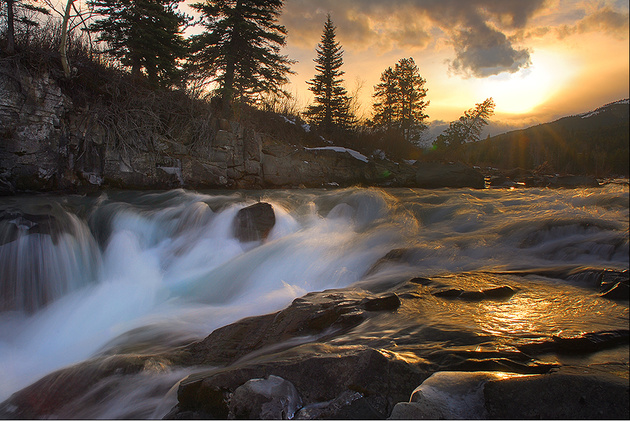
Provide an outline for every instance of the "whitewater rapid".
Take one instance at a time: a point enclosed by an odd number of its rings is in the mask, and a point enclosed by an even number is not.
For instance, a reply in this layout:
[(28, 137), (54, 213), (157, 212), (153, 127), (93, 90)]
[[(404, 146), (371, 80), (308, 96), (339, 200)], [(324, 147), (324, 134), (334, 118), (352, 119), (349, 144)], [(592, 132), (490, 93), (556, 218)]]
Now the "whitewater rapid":
[[(399, 189), (364, 189), (221, 192), (200, 193), (182, 190), (163, 192), (106, 192), (94, 197), (72, 196), (43, 196), (0, 198), (0, 293), (0, 401), (52, 371), (99, 355), (123, 352), (155, 352), (202, 338), (213, 330), (244, 317), (276, 311), (310, 291), (379, 283), (394, 283), (419, 274), (430, 276), (480, 270), (516, 270), (572, 266), (628, 270), (628, 185), (611, 184), (598, 189), (551, 190), (547, 189), (498, 190), (445, 189), (441, 190)], [(232, 224), (237, 211), (260, 200), (272, 204), (277, 221), (266, 241), (242, 243), (233, 236)], [(408, 249), (406, 260), (376, 264), (393, 249)], [(168, 389), (186, 373), (169, 372), (161, 375)], [(143, 417), (153, 415), (154, 407), (138, 413)]]

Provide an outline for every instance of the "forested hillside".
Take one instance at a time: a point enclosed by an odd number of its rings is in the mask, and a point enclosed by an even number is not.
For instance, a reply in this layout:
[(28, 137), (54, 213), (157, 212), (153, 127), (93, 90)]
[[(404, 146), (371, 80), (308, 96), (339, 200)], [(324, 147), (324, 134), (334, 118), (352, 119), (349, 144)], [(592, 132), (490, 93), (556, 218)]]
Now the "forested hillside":
[(441, 154), (446, 159), (463, 161), (470, 164), (482, 166), (491, 166), (505, 169), (518, 167), (526, 169), (535, 169), (546, 162), (556, 172), (602, 176), (615, 175), (628, 176), (629, 158), (629, 110), (628, 99), (609, 104), (588, 113), (563, 118), (556, 121), (502, 134), (474, 143), (469, 143)]

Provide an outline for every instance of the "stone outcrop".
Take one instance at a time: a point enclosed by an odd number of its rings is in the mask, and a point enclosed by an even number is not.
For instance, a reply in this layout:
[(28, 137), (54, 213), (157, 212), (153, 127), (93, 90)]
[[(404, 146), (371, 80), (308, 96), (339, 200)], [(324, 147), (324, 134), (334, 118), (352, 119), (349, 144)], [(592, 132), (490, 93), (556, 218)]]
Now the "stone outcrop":
[(260, 133), (246, 124), (209, 115), (203, 125), (207, 127), (202, 136), (192, 141), (175, 129), (165, 133), (160, 130), (161, 117), (156, 115), (146, 127), (142, 115), (152, 113), (151, 109), (133, 110), (135, 117), (129, 117), (130, 112), (112, 99), (105, 101), (95, 98), (75, 104), (56, 79), (46, 72), (31, 74), (24, 70), (19, 71), (3, 62), (0, 74), (0, 194), (35, 191), (88, 191), (106, 187), (136, 189), (165, 189), (182, 187), (197, 189), (226, 188), (249, 188), (342, 187), (360, 184), (387, 187), (465, 187), (484, 188), (483, 176), (475, 170), (459, 165), (423, 164), (418, 167), (384, 160), (365, 162), (347, 151), (322, 148), (309, 148), (275, 140), (271, 135)]

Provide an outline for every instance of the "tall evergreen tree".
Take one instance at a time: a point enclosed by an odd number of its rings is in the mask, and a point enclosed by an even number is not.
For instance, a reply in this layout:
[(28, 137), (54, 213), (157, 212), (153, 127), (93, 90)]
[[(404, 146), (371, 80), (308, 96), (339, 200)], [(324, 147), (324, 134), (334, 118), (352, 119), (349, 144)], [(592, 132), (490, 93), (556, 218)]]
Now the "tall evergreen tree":
[(106, 53), (119, 60), (125, 66), (130, 66), (133, 76), (140, 76), (144, 71), (151, 84), (167, 86), (180, 82), (182, 74), (177, 61), (186, 55), (186, 43), (182, 35), (182, 28), (189, 19), (176, 9), (182, 0), (89, 0), (87, 4), (104, 17), (96, 20), (89, 29), (100, 34), (98, 40), (107, 43)]
[(342, 86), (344, 80), (340, 78), (344, 73), (341, 69), (343, 62), (343, 51), (340, 45), (336, 40), (335, 27), (329, 14), (325, 23), (321, 40), (316, 49), (317, 56), (314, 60), (316, 64), (315, 68), (318, 73), (308, 82), (309, 88), (315, 95), (315, 104), (310, 106), (306, 112), (306, 116), (315, 124), (322, 128), (325, 133), (330, 133), (333, 128), (347, 128), (353, 119), (350, 113), (350, 101), (346, 89)]
[(424, 87), (426, 80), (420, 76), (418, 68), (412, 57), (408, 59), (404, 58), (397, 63), (394, 71), (398, 76), (398, 83), (400, 91), (400, 122), (404, 138), (408, 141), (414, 141), (419, 140), (419, 133), (427, 127), (423, 121), (429, 117), (423, 112), (429, 103), (424, 101), (428, 90)]
[(467, 110), (457, 121), (451, 122), (448, 128), (436, 138), (435, 144), (437, 147), (456, 146), (466, 143), (479, 141), (479, 137), (484, 126), (488, 124), (488, 118), (494, 114), (495, 103), (491, 97), (480, 103), (476, 104), (474, 108)]
[(229, 109), (234, 98), (247, 102), (255, 101), (264, 93), (290, 95), (281, 88), (289, 81), (287, 75), (293, 73), (289, 66), (295, 62), (280, 54), (280, 50), (285, 44), (286, 28), (278, 23), (278, 17), (283, 5), (283, 0), (206, 0), (202, 3), (196, 3), (190, 6), (202, 14), (201, 23), (205, 28), (204, 32), (192, 38), (192, 69), (197, 76), (217, 85), (225, 110)]
[(372, 95), (375, 100), (373, 105), (374, 115), (372, 123), (376, 126), (389, 131), (395, 128), (397, 118), (400, 114), (400, 106), (399, 102), (400, 94), (400, 90), (396, 73), (390, 66), (381, 74), (380, 83), (375, 86), (375, 93)]
[(424, 121), (429, 117), (424, 112), (430, 102), (424, 100), (428, 90), (424, 87), (426, 80), (420, 76), (418, 68), (413, 58), (401, 58), (392, 70), (391, 66), (381, 74), (381, 82), (375, 86), (375, 92), (373, 96), (375, 100), (373, 104), (374, 116), (371, 122), (375, 127), (389, 131), (394, 130), (398, 131), (406, 141), (413, 142), (418, 141), (420, 133), (426, 128)]

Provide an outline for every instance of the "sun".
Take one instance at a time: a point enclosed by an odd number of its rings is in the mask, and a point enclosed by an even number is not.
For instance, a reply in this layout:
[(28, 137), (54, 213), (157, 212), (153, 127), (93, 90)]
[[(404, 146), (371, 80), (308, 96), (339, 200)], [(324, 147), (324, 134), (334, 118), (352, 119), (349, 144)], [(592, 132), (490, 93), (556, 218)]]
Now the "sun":
[(531, 54), (532, 63), (529, 67), (521, 69), (517, 73), (495, 75), (481, 80), (478, 88), (480, 97), (492, 97), (496, 104), (495, 112), (511, 114), (524, 114), (530, 112), (550, 99), (567, 83), (572, 73), (570, 64), (556, 54), (542, 51)]

